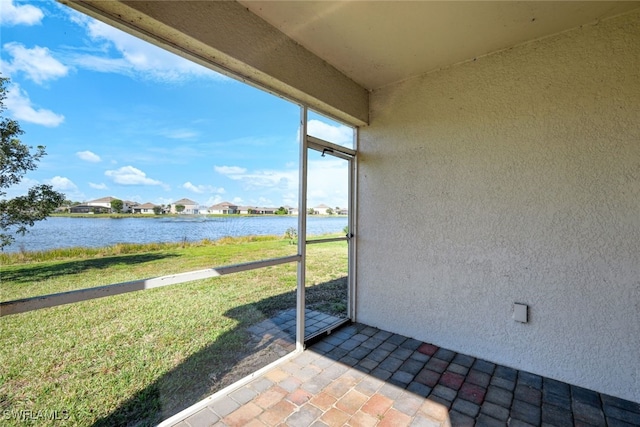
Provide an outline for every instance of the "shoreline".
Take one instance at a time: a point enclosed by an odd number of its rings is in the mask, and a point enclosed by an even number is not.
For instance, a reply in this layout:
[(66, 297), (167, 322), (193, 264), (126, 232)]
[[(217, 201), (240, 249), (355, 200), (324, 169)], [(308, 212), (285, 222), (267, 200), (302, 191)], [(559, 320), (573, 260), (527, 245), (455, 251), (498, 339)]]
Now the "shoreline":
[[(143, 214), (123, 213), (119, 214), (115, 213), (105, 214), (84, 214), (62, 213), (55, 213), (48, 216), (51, 217), (78, 218), (110, 218), (114, 219), (129, 218), (197, 218), (201, 217), (208, 218), (237, 218), (260, 217), (267, 217), (271, 218), (276, 217), (285, 217), (289, 218), (294, 217), (298, 217), (298, 215), (284, 214), (162, 214), (158, 215), (154, 214)], [(333, 218), (347, 218), (348, 215), (333, 214), (329, 215), (317, 214), (319, 215), (307, 215), (310, 217)]]

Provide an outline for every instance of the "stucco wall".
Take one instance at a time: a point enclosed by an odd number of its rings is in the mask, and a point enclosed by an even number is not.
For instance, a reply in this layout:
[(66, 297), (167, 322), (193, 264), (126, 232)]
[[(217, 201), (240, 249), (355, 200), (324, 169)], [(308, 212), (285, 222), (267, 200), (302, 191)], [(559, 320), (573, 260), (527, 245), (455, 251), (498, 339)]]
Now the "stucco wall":
[[(371, 97), (371, 126), (361, 129), (359, 150), (358, 285), (357, 320), (465, 353), (639, 402), (640, 396), (640, 11), (591, 25), (377, 90)], [(526, 325), (512, 320), (513, 302), (529, 304), (531, 320)]]

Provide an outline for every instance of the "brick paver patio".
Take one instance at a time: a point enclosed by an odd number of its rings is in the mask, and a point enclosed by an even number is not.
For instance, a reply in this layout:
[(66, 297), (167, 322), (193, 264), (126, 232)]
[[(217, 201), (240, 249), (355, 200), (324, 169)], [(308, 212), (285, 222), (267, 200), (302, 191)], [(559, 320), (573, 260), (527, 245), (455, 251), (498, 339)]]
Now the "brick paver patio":
[[(284, 310), (273, 317), (253, 325), (247, 329), (257, 340), (261, 341), (273, 339), (280, 340), (282, 345), (290, 350), (295, 349), (296, 319), (296, 308)], [(342, 317), (332, 315), (315, 310), (305, 309), (305, 337), (311, 337), (318, 334), (320, 331), (325, 330), (329, 327), (342, 323), (345, 319)]]
[(206, 407), (178, 422), (175, 427), (230, 426), (507, 426), (640, 426), (640, 404), (623, 400), (526, 372), (513, 369), (361, 324), (351, 324), (322, 339), (297, 356), (275, 367), (246, 385), (213, 401)]

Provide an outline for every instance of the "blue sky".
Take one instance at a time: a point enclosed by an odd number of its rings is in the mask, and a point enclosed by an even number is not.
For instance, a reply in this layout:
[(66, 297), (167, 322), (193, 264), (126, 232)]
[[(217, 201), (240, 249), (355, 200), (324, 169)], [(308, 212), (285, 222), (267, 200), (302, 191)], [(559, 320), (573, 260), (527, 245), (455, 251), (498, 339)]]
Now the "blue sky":
[[(108, 196), (144, 203), (168, 204), (182, 198), (188, 198), (207, 206), (223, 201), (256, 206), (297, 206), (299, 147), (299, 106), (193, 63), (52, 1), (23, 2), (0, 0), (0, 74), (11, 79), (6, 103), (6, 115), (18, 121), (25, 133), (20, 139), (30, 146), (45, 145), (47, 153), (36, 171), (30, 172), (20, 185), (8, 190), (8, 198), (21, 194), (34, 183), (45, 183), (66, 194), (68, 199), (82, 202)], [(314, 154), (310, 160), (309, 205), (347, 206), (346, 170), (344, 161)], [(353, 134), (350, 128), (317, 115), (310, 115), (309, 133), (332, 142), (349, 145)]]

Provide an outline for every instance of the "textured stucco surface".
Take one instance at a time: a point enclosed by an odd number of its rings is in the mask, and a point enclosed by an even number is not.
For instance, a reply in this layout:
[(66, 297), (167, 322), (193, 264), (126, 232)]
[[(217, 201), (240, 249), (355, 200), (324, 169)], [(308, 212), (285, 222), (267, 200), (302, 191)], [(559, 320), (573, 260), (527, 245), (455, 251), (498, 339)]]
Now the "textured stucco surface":
[[(482, 358), (639, 402), (640, 396), (640, 10), (629, 14), (396, 84), (372, 93), (369, 127), (361, 128), (359, 149), (358, 284), (357, 320)], [(513, 302), (529, 304), (529, 324), (515, 322), (512, 318)]]

